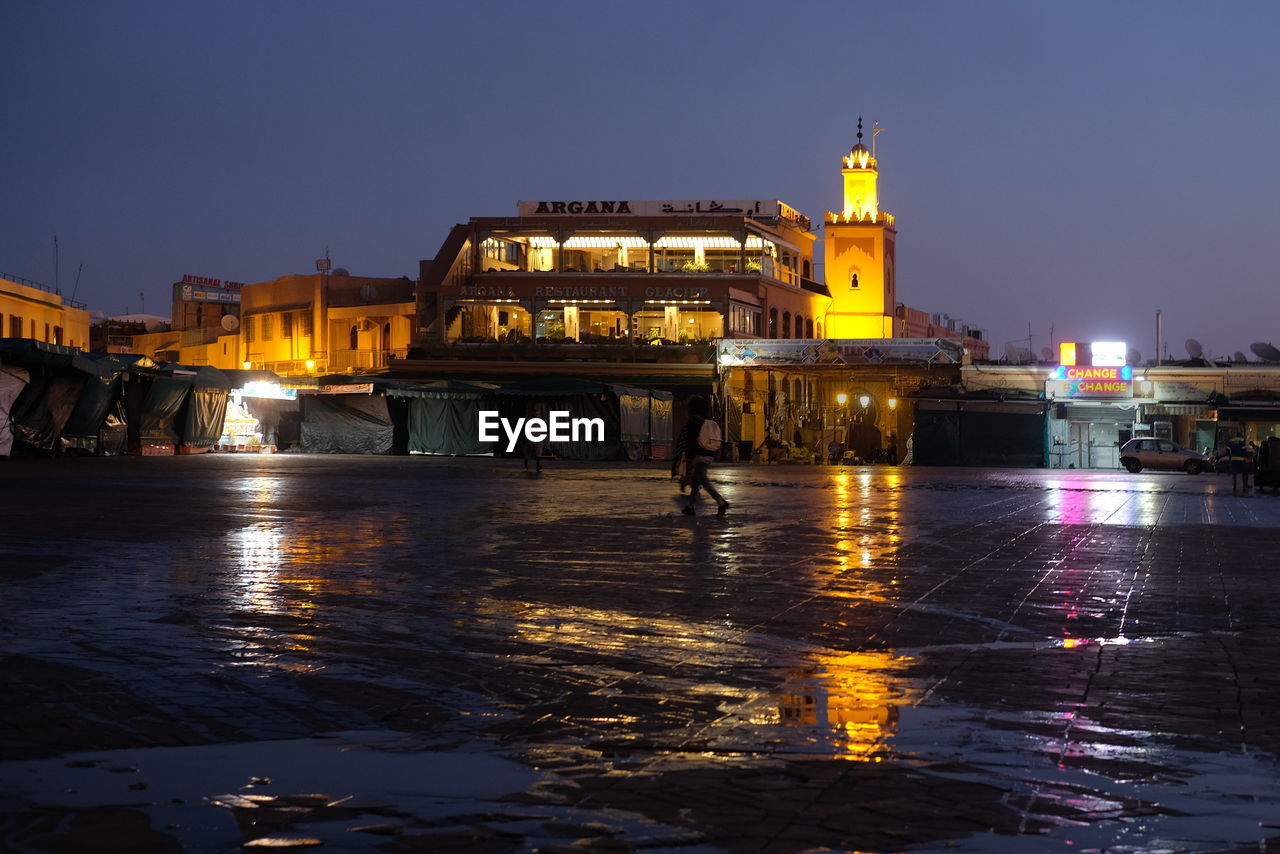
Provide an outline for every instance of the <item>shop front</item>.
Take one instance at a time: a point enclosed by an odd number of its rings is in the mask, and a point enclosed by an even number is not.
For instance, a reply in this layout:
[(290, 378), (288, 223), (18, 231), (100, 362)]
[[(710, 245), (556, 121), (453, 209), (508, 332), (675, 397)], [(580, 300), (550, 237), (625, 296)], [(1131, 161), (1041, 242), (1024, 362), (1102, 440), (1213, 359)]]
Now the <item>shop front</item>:
[(446, 306), (449, 320), (444, 341), (449, 344), (468, 343), (691, 344), (708, 342), (725, 336), (728, 317), (751, 313), (758, 319), (761, 308), (740, 296), (735, 299), (727, 285), (690, 285), (682, 281), (662, 281), (649, 277), (639, 282), (603, 282), (587, 279), (575, 284), (548, 284), (534, 276), (504, 275), (502, 285), (485, 283), (461, 286), (458, 298)]

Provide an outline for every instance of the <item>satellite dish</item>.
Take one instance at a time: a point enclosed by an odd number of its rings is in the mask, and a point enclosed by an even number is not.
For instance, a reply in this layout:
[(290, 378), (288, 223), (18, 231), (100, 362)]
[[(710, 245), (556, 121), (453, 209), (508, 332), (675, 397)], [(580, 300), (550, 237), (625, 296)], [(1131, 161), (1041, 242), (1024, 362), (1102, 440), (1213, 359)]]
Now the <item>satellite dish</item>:
[(332, 276), (340, 276), (349, 277), (350, 275), (349, 271), (345, 268), (338, 268), (332, 271)]
[(362, 298), (367, 302), (372, 302), (376, 300), (378, 296), (378, 290), (373, 284), (366, 284), (361, 287), (360, 292)]
[(1128, 348), (1126, 355), (1126, 363), (1130, 366), (1137, 366), (1141, 364), (1142, 356), (1140, 352), (1135, 348)]
[(1199, 359), (1203, 357), (1203, 348), (1200, 342), (1196, 339), (1192, 338), (1187, 338), (1185, 344), (1186, 350), (1192, 359)]
[(240, 323), (239, 318), (233, 315), (226, 315), (221, 318), (221, 325), (223, 329), (229, 332), (235, 332), (239, 327)]
[(1042, 349), (1041, 354), (1044, 361), (1049, 362), (1053, 361), (1054, 357), (1053, 349), (1046, 347)]
[(1245, 363), (1248, 361), (1247, 357), (1243, 353), (1239, 351), (1235, 351), (1233, 358), (1233, 361), (1239, 363)]
[(371, 332), (375, 327), (374, 323), (369, 318), (360, 318), (357, 324), (357, 327), (360, 332)]
[(166, 331), (169, 324), (163, 320), (157, 320), (156, 319), (144, 321), (144, 329), (149, 333), (153, 333)]
[(1264, 361), (1280, 361), (1280, 351), (1270, 343), (1256, 342), (1250, 345), (1251, 351)]

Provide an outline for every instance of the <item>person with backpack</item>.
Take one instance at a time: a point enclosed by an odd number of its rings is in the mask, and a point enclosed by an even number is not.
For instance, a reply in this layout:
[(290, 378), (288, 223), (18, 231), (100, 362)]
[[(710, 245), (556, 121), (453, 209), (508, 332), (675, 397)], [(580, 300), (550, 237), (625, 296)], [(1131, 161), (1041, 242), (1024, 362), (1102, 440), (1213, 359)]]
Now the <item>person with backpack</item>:
[(692, 484), (689, 503), (681, 512), (686, 515), (696, 515), (696, 505), (701, 488), (718, 503), (718, 515), (724, 515), (730, 506), (710, 482), (708, 475), (708, 467), (717, 457), (724, 442), (720, 426), (711, 416), (710, 407), (706, 399), (701, 397), (693, 397), (688, 404), (689, 418), (681, 433), (679, 443), (685, 450), (692, 468)]

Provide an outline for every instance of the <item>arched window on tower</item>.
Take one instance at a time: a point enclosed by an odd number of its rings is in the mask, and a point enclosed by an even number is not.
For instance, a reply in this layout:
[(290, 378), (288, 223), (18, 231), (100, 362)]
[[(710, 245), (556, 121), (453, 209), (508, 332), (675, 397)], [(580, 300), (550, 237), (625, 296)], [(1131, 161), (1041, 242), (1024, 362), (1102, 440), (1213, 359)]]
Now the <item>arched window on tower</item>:
[(784, 312), (782, 323), (781, 338), (791, 338), (791, 312)]
[(776, 308), (772, 308), (769, 310), (768, 333), (768, 338), (778, 338), (778, 313)]
[(814, 333), (815, 331), (814, 322), (811, 318), (806, 321), (806, 337), (812, 340), (815, 336)]

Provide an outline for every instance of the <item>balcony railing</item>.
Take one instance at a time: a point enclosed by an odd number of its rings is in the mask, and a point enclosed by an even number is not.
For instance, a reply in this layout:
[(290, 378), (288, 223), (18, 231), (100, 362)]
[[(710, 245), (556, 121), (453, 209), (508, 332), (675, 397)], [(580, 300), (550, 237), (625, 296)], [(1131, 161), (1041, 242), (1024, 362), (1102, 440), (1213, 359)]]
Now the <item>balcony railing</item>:
[(8, 273), (0, 272), (0, 277), (19, 284), (59, 296), (64, 306), (80, 309), (87, 309), (87, 304), (82, 302), (63, 297), (61, 289)]

